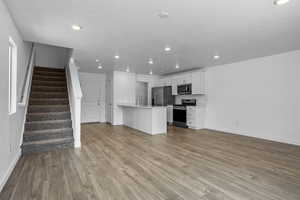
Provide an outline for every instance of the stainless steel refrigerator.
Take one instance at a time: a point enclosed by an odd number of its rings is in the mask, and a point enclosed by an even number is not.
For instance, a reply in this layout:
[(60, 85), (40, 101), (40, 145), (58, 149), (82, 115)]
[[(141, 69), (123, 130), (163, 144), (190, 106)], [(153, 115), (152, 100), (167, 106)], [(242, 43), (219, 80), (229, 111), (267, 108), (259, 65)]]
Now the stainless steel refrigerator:
[(172, 96), (172, 87), (170, 86), (166, 86), (164, 87), (156, 87), (152, 88), (152, 106), (162, 106), (173, 105), (174, 101), (174, 96)]

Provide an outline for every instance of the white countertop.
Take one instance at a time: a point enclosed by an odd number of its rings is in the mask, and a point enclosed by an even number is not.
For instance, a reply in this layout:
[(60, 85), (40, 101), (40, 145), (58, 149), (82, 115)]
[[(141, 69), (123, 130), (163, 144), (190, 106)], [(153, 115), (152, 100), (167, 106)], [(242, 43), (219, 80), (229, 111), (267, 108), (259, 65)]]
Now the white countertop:
[(161, 108), (166, 108), (166, 106), (154, 106), (148, 105), (144, 106), (142, 105), (128, 104), (120, 104), (117, 106), (126, 107), (139, 108), (146, 109)]

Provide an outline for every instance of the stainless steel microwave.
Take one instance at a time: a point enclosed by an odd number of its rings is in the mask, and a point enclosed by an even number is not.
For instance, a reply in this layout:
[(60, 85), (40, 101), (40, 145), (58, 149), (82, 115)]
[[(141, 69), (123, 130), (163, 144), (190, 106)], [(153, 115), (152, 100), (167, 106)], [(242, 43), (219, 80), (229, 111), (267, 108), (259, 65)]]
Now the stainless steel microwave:
[(178, 95), (188, 95), (192, 94), (192, 84), (186, 84), (182, 85), (178, 85), (177, 87), (177, 91)]

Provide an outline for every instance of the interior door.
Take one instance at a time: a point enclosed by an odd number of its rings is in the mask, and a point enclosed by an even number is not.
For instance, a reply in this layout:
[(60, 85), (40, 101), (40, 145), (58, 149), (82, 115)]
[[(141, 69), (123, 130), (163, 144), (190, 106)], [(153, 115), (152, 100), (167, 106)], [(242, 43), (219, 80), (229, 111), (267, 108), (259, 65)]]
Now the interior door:
[(105, 95), (105, 93), (101, 87), (101, 76), (98, 74), (84, 73), (80, 73), (79, 77), (83, 95), (82, 101), (81, 114), (81, 123), (99, 122), (103, 121), (103, 117), (105, 110), (102, 104), (105, 103), (105, 98), (103, 101), (103, 95)]

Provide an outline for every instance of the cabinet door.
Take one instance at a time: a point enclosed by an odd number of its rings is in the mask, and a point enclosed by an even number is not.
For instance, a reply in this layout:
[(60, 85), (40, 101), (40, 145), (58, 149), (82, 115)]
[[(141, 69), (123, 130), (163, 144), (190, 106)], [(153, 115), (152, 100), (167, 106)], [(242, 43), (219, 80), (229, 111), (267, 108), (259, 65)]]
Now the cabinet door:
[(164, 79), (164, 86), (172, 86), (172, 80), (170, 79)]
[(187, 75), (183, 77), (183, 84), (188, 84), (192, 83), (192, 75)]
[(197, 72), (193, 74), (192, 75), (192, 94), (205, 94), (205, 73), (203, 72)]
[(196, 111), (195, 107), (187, 107), (187, 125), (190, 127), (195, 127), (196, 125)]
[(177, 95), (177, 90), (178, 80), (176, 79), (172, 79), (172, 95)]
[(173, 106), (168, 106), (167, 109), (167, 122), (169, 123), (173, 123)]

